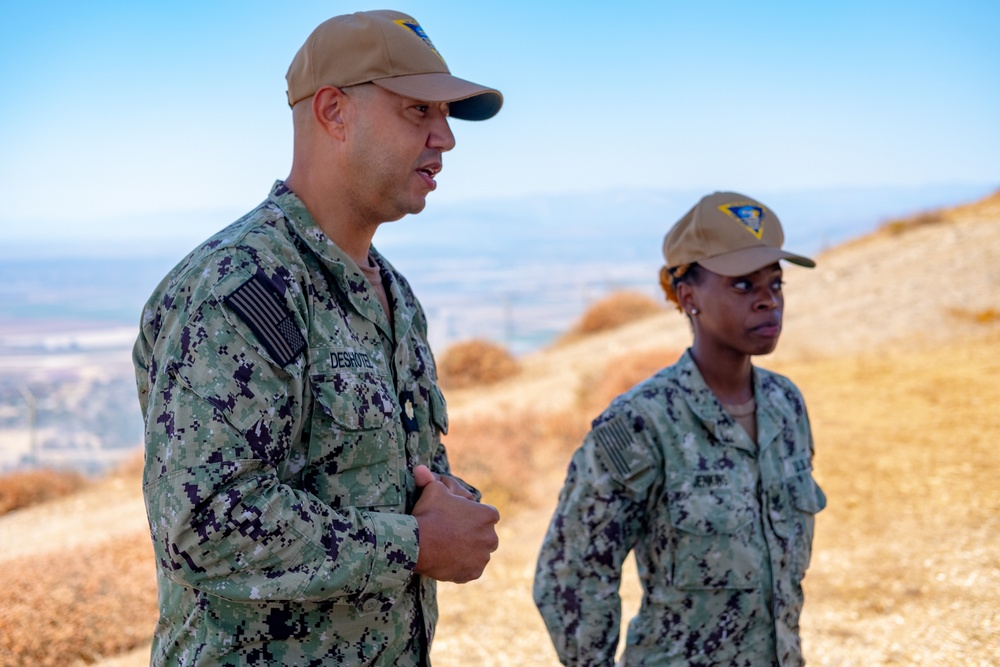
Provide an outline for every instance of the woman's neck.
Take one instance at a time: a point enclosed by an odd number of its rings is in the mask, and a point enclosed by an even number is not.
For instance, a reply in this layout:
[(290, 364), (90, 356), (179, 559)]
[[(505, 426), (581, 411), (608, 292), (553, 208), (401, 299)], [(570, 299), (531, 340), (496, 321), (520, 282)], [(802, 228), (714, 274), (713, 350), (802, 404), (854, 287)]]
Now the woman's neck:
[(704, 350), (696, 341), (692, 348), (692, 356), (706, 384), (712, 391), (720, 402), (731, 405), (744, 403), (753, 398), (752, 373), (752, 364), (750, 355), (735, 353), (730, 350)]

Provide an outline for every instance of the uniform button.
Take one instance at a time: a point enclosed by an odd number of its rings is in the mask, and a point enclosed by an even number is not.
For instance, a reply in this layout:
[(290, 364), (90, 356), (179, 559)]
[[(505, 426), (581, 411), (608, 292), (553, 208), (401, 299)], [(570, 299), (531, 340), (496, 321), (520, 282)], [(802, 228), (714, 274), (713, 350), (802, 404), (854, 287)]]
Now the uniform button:
[(365, 600), (362, 606), (363, 611), (368, 613), (376, 611), (380, 606), (379, 601), (373, 598)]

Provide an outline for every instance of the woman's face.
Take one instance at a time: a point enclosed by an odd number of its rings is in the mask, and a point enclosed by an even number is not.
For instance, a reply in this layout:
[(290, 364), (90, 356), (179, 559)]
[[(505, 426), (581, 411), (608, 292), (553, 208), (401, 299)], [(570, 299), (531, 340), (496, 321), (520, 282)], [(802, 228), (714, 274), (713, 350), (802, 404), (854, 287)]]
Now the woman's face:
[(748, 275), (735, 277), (719, 275), (700, 266), (700, 279), (697, 284), (688, 285), (684, 291), (682, 303), (689, 314), (693, 307), (698, 312), (692, 316), (696, 345), (744, 355), (768, 354), (775, 349), (781, 332), (783, 309), (782, 270), (778, 262)]

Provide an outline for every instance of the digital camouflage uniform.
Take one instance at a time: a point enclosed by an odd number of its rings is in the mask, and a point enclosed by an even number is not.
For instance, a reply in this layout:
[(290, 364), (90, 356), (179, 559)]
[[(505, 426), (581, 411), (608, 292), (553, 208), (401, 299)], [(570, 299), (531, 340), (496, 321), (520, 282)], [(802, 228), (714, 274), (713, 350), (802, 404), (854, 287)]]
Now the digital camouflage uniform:
[(279, 181), (263, 204), (192, 252), (160, 284), (145, 308), (134, 354), (140, 400), (146, 424), (145, 497), (158, 574), (160, 616), (153, 643), (153, 665), (424, 665), (437, 616), (434, 581), (413, 574), (418, 552), (417, 521), (409, 514), (415, 502), (414, 466), (424, 464), (440, 474), (450, 470), (439, 435), (447, 430), (447, 414), (427, 340), (425, 316), (404, 278), (373, 250), (394, 314), (394, 332), (373, 289), (353, 262), (320, 231), (300, 200)]
[(803, 664), (799, 635), (799, 617), (803, 602), (801, 583), (810, 559), (815, 515), (827, 502), (812, 476), (813, 443), (804, 401), (795, 386), (784, 377), (755, 367), (753, 372), (759, 447), (722, 407), (704, 381), (688, 352), (677, 362), (616, 399), (598, 419), (573, 459), (537, 564), (534, 597), (562, 662), (567, 665), (613, 665), (619, 635), (621, 566), (630, 550), (634, 550), (644, 593), (641, 609), (629, 626), (624, 664), (669, 667), (791, 667)]

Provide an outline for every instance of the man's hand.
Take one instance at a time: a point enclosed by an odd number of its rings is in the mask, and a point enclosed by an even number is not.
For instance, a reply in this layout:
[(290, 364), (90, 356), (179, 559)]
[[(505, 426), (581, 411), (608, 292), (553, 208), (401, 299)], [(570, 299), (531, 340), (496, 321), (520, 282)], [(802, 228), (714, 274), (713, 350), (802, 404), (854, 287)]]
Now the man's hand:
[(420, 465), (413, 470), (417, 486), (423, 490), (412, 512), (417, 521), (419, 533), (419, 549), (415, 572), (437, 580), (463, 583), (479, 578), (498, 545), (498, 539), (494, 526), (499, 520), (499, 514), (495, 508), (474, 501), (472, 495), (453, 478), (432, 473), (426, 466)]

